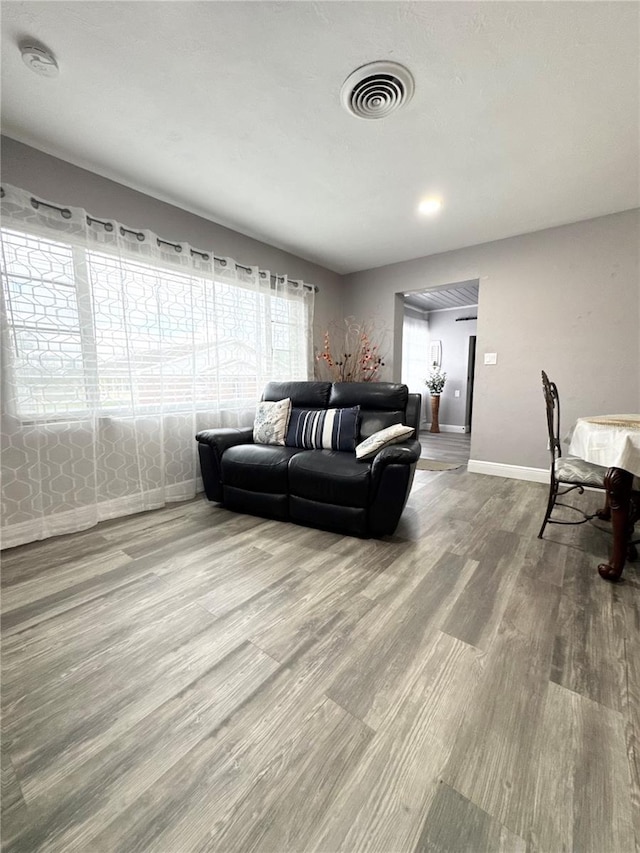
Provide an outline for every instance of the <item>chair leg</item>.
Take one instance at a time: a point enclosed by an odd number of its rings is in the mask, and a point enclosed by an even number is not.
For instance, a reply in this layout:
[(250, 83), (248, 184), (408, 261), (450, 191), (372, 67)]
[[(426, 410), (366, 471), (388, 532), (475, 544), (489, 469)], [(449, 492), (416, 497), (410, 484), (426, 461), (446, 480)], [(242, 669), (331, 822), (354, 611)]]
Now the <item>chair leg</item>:
[(552, 512), (557, 497), (558, 487), (558, 483), (552, 478), (550, 485), (550, 489), (547, 507), (545, 516), (539, 533), (538, 538), (543, 538), (543, 534)]
[(629, 542), (627, 548), (627, 560), (630, 562), (636, 562), (638, 559), (638, 550), (636, 546), (640, 543), (640, 539), (633, 539), (635, 526), (640, 519), (640, 493), (636, 492), (632, 492), (631, 501), (631, 508), (630, 531)]
[(609, 503), (609, 495), (605, 491), (605, 503), (602, 509), (596, 511), (595, 515), (599, 520), (606, 521), (611, 521), (611, 511)]

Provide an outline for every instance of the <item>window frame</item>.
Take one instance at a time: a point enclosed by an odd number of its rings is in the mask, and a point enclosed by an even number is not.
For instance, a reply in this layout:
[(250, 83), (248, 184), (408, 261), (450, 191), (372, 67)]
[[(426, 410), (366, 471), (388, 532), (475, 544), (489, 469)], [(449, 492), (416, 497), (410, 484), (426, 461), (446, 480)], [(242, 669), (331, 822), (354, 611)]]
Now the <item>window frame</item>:
[[(147, 270), (160, 277), (187, 278), (196, 292), (198, 286), (212, 288), (212, 314), (204, 313), (204, 322), (217, 330), (219, 320), (214, 306), (220, 295), (217, 289), (226, 287), (248, 291), (254, 296), (256, 304), (255, 323), (264, 352), (261, 359), (260, 346), (255, 351), (255, 395), (234, 397), (227, 393), (221, 403), (218, 390), (214, 395), (219, 399), (198, 399), (196, 393), (190, 401), (163, 402), (106, 408), (102, 394), (99, 355), (99, 334), (96, 326), (91, 261), (100, 258), (121, 260), (117, 254), (108, 251), (108, 247), (83, 247), (71, 240), (54, 239), (38, 232), (21, 231), (13, 226), (2, 226), (0, 233), (3, 243), (12, 237), (47, 243), (70, 250), (73, 283), (64, 283), (65, 287), (73, 289), (77, 314), (77, 332), (80, 344), (82, 367), (82, 389), (87, 405), (81, 408), (71, 406), (63, 410), (59, 408), (46, 410), (46, 404), (40, 412), (25, 411), (20, 405), (20, 378), (11, 363), (7, 365), (3, 381), (8, 383), (11, 414), (23, 424), (73, 422), (101, 419), (125, 419), (140, 416), (180, 415), (194, 412), (225, 411), (240, 411), (254, 405), (261, 390), (260, 381), (269, 378), (275, 363), (275, 325), (282, 325), (282, 320), (274, 318), (273, 299), (291, 300), (285, 293), (269, 294), (259, 289), (255, 290), (241, 283), (206, 276), (196, 270), (183, 271), (156, 263), (152, 259), (124, 258), (126, 263), (143, 272)], [(300, 302), (304, 324), (297, 339), (303, 349), (296, 353), (294, 330), (297, 325), (291, 320), (289, 308), (286, 325), (291, 345), (288, 350), (290, 365), (301, 365), (306, 372), (305, 362), (308, 358), (309, 337), (313, 333), (303, 294), (292, 302)], [(16, 341), (15, 331), (20, 330), (21, 322), (15, 322), (9, 282), (13, 279), (46, 282), (53, 288), (60, 283), (46, 278), (45, 273), (38, 278), (26, 274), (14, 275), (4, 266), (2, 272), (2, 297), (6, 307), (6, 330), (15, 353)], [(226, 377), (218, 375), (214, 388), (219, 389)], [(237, 385), (242, 376), (230, 377)], [(135, 383), (130, 383), (129, 390), (135, 394)], [(195, 358), (198, 350), (192, 349), (191, 358)], [(193, 381), (194, 392), (198, 383)]]

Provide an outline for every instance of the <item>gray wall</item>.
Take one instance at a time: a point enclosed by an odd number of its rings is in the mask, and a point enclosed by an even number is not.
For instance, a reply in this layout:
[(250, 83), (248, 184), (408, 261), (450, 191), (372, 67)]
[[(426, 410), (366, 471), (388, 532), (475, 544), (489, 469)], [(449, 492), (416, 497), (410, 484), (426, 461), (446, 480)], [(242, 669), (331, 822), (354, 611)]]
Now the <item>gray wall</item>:
[[(4, 137), (2, 141), (2, 179), (51, 200), (82, 206), (96, 215), (151, 229), (169, 239), (183, 239), (244, 262), (302, 278), (321, 287), (316, 300), (315, 341), (318, 346), (324, 329), (347, 314), (365, 320), (375, 315), (389, 318), (394, 337), (384, 378), (399, 377), (404, 293), (476, 278), (481, 282), (478, 315), (478, 354), (471, 454), (473, 459), (545, 468), (548, 462), (539, 372), (543, 367), (560, 386), (565, 428), (582, 414), (640, 411), (640, 307), (639, 252), (640, 211), (636, 210), (362, 272), (343, 277), (304, 260)], [(498, 365), (490, 367), (481, 363), (484, 351), (498, 352)]]
[(240, 263), (259, 266), (275, 273), (286, 274), (293, 278), (300, 278), (319, 287), (315, 302), (314, 341), (316, 347), (330, 322), (341, 322), (344, 315), (342, 303), (342, 276), (288, 253), (114, 182), (3, 136), (1, 140), (1, 180), (27, 190), (49, 201), (83, 207), (94, 216), (116, 219), (130, 226), (151, 229), (163, 238), (188, 241), (195, 247), (212, 248), (217, 254), (232, 257)]
[[(563, 409), (563, 427), (566, 431), (581, 414), (640, 412), (640, 311), (639, 246), (640, 210), (635, 210), (353, 274), (346, 277), (345, 312), (363, 317), (375, 312), (395, 319), (394, 335), (402, 334), (396, 311), (404, 310), (399, 294), (476, 278), (480, 279), (476, 372), (471, 457), (477, 460), (542, 468), (549, 466), (540, 372), (544, 368), (559, 387)], [(397, 339), (393, 348), (397, 364), (389, 358), (388, 377), (399, 373)], [(483, 352), (498, 352), (498, 364), (492, 367), (483, 365)]]
[[(447, 379), (440, 403), (439, 420), (441, 424), (464, 427), (466, 423), (467, 371), (468, 361), (469, 337), (476, 334), (477, 321), (456, 322), (457, 318), (477, 314), (476, 308), (463, 308), (456, 310), (433, 311), (429, 313), (430, 340), (440, 340), (442, 344), (442, 368), (447, 374)], [(455, 397), (455, 390), (460, 391), (460, 398)]]

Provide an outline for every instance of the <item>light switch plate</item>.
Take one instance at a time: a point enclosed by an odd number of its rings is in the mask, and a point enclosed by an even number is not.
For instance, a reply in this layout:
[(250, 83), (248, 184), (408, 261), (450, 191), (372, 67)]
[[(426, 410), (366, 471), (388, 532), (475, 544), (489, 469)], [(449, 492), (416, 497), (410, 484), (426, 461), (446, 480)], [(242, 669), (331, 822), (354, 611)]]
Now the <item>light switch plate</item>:
[(460, 396), (460, 390), (458, 389), (456, 389), (454, 393), (454, 396), (457, 398), (461, 397)]
[(497, 363), (497, 353), (484, 353), (484, 365), (493, 365)]

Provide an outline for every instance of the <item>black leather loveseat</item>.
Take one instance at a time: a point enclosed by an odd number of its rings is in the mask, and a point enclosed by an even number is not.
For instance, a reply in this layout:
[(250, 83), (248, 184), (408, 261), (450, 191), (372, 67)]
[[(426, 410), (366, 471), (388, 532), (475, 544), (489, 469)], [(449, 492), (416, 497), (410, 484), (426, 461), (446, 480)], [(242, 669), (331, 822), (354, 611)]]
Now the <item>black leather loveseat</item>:
[[(249, 427), (242, 429), (214, 429), (201, 431), (197, 435), (202, 475), (207, 499), (222, 503), (227, 509), (330, 529), (353, 535), (379, 537), (395, 531), (409, 493), (421, 446), (415, 438), (383, 448), (370, 461), (357, 460), (355, 453), (253, 443), (253, 429)], [(401, 423), (415, 428), (414, 435), (418, 435), (421, 395), (408, 393), (406, 385), (390, 383), (336, 383), (313, 381), (309, 382), (270, 382), (265, 389), (263, 401), (276, 401), (291, 397), (292, 406), (311, 409), (329, 409), (360, 406), (360, 441), (386, 427)]]

